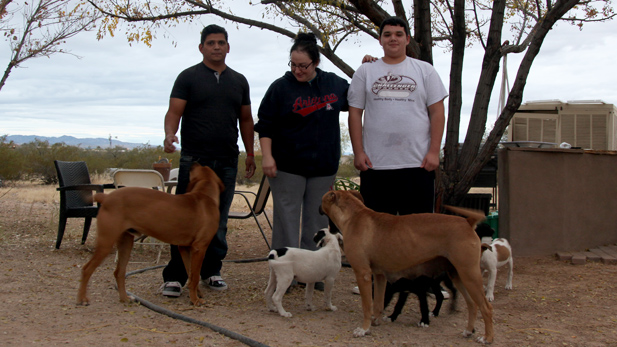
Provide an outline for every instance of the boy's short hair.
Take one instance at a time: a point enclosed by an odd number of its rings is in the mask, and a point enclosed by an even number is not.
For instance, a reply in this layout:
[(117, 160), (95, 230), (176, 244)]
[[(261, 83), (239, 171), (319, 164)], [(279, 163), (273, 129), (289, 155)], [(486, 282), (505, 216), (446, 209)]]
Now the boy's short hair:
[(203, 45), (208, 35), (213, 34), (224, 34), (225, 39), (228, 43), (228, 35), (227, 31), (223, 27), (213, 24), (212, 24), (205, 27), (204, 28), (201, 33), (201, 39), (200, 44), (202, 44)]
[(381, 24), (379, 28), (379, 37), (383, 36), (382, 35), (383, 30), (386, 25), (396, 26), (400, 26), (403, 27), (405, 32), (407, 36), (411, 36), (409, 26), (407, 22), (399, 17), (391, 16), (393, 17), (386, 18)]

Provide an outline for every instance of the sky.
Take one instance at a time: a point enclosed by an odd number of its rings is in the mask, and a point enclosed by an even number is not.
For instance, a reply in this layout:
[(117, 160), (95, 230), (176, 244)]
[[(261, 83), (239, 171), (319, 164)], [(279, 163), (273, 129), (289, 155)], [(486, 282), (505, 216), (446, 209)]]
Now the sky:
[[(201, 18), (201, 23), (181, 26), (167, 31), (170, 38), (164, 38), (161, 31), (150, 49), (142, 44), (129, 45), (121, 30), (116, 36), (97, 41), (94, 32), (82, 33), (69, 40), (64, 47), (74, 55), (61, 54), (28, 60), (21, 68), (14, 69), (0, 93), (0, 135), (74, 136), (79, 138), (98, 137), (106, 138), (110, 136), (120, 141), (162, 145), (164, 137), (163, 122), (172, 86), (178, 74), (186, 68), (200, 62), (202, 57), (198, 49), (200, 31), (203, 25), (218, 24), (226, 27), (229, 33), (230, 52), (227, 56), (227, 65), (245, 75), (250, 84), (253, 115), (255, 119), (260, 102), (269, 85), (288, 70), (290, 39), (268, 31), (226, 23), (213, 16)], [(617, 20), (611, 22), (586, 24), (582, 31), (567, 23), (560, 23), (549, 34), (531, 69), (522, 102), (542, 100), (600, 100), (617, 105)], [(461, 123), (461, 139), (465, 136), (469, 112), (477, 84), (483, 52), (478, 46), (465, 52), (463, 108)], [(359, 43), (348, 44), (339, 51), (339, 55), (353, 67), (359, 66), (364, 53), (382, 57), (382, 51), (377, 41), (367, 38)], [(436, 46), (433, 51), (435, 67), (447, 87), (449, 75), (450, 53)], [(508, 55), (507, 72), (512, 86), (521, 55)], [(0, 41), (0, 67), (4, 70), (10, 56), (8, 43)], [(494, 121), (497, 110), (498, 81), (494, 89), (488, 117)], [(343, 73), (323, 57), (320, 69), (333, 72), (349, 80)], [(346, 114), (341, 114), (341, 121), (346, 122)]]

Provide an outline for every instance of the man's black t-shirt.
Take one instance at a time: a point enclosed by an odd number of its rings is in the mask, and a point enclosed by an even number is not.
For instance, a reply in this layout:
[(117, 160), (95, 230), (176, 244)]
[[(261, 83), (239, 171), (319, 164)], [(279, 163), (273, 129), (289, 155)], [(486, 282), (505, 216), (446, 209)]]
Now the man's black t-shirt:
[(250, 104), (250, 92), (248, 82), (244, 76), (228, 67), (220, 74), (216, 71), (208, 68), (202, 61), (180, 73), (175, 82), (170, 97), (188, 101), (181, 119), (181, 146), (184, 154), (202, 157), (219, 158), (237, 157), (239, 153), (238, 144), (238, 123), (241, 113), (241, 106)]

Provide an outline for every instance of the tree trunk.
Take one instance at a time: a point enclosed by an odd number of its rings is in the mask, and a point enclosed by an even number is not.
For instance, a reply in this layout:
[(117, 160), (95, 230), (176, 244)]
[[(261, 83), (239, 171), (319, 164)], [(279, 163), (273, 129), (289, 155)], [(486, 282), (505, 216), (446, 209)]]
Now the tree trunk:
[(417, 59), (433, 64), (432, 49), (433, 42), (432, 42), (430, 2), (423, 0), (414, 0), (414, 40), (418, 43), (420, 50), (419, 55)]
[[(539, 52), (545, 38), (556, 22), (560, 18), (577, 4), (578, 0), (565, 0), (556, 2), (540, 22), (522, 61), (519, 67), (516, 78), (504, 109), (496, 121), (494, 127), (483, 146), (479, 149), (484, 131), (486, 122), (488, 104), (497, 73), (500, 55), (496, 50), (500, 29), (497, 28), (495, 20), (503, 19), (503, 10), (495, 7), (502, 5), (495, 1), (493, 11), (494, 16), (491, 20), (491, 30), (487, 44), (487, 51), (484, 58), (482, 72), (476, 93), (469, 127), (461, 154), (456, 159), (456, 163), (452, 163), (452, 158), (445, 159), (448, 167), (440, 174), (443, 191), (439, 192), (438, 200), (446, 204), (459, 204), (470, 188), (473, 181), (484, 165), (489, 161), (513, 115), (518, 109), (522, 101), (524, 87), (533, 62)], [(446, 149), (456, 148), (450, 143), (446, 143)]]
[(1, 79), (0, 80), (0, 91), (1, 91), (7, 80), (11, 71), (14, 66), (14, 64), (12, 60), (8, 65)]
[(443, 169), (438, 176), (436, 184), (437, 199), (437, 205), (436, 209), (438, 212), (446, 189), (451, 186), (451, 181), (448, 176), (448, 172), (455, 172), (456, 159), (458, 155), (459, 145), (459, 132), (462, 103), (462, 76), (464, 55), (466, 40), (465, 9), (465, 0), (455, 0), (454, 7), (452, 33), (453, 37), (452, 42), (452, 48), (449, 89), (448, 116), (448, 120), (445, 134), (446, 144), (444, 148), (444, 162)]

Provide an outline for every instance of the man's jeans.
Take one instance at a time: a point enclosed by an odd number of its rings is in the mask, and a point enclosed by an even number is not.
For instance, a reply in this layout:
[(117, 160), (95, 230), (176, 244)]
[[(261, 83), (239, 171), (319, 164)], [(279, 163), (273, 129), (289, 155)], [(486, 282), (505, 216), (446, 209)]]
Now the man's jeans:
[[(228, 215), (230, 207), (234, 197), (235, 185), (237, 173), (238, 159), (234, 158), (213, 159), (188, 156), (183, 154), (180, 160), (180, 164), (176, 194), (181, 194), (185, 193), (189, 183), (190, 175), (190, 168), (194, 162), (212, 168), (222, 181), (226, 189), (220, 194), (220, 221), (216, 236), (213, 239), (208, 248), (202, 265), (200, 277), (206, 279), (211, 276), (220, 275), (223, 260), (227, 253), (228, 247), (226, 239)], [(164, 282), (177, 281), (184, 285), (188, 278), (184, 265), (177, 246), (171, 245), (171, 259), (163, 271), (163, 276)]]

